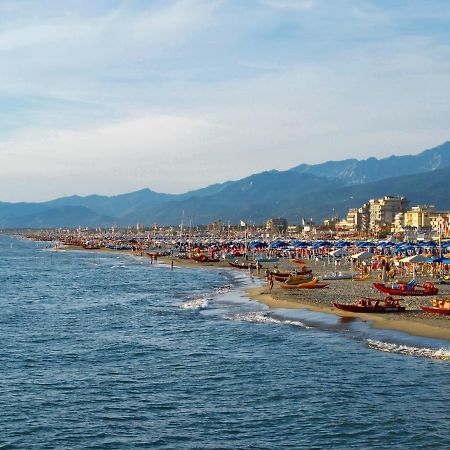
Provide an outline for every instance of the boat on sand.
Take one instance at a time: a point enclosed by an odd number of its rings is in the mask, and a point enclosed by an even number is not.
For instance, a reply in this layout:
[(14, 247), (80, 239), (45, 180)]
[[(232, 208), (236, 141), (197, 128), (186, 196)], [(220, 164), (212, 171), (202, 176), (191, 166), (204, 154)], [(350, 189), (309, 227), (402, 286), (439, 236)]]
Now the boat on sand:
[(450, 315), (450, 298), (445, 298), (441, 299), (436, 299), (432, 300), (432, 306), (424, 306), (420, 308), (425, 312), (436, 314), (445, 315)]
[(314, 278), (313, 280), (306, 282), (305, 282), (298, 284), (293, 284), (281, 283), (280, 286), (284, 289), (317, 289), (324, 288), (328, 287), (328, 284), (318, 284), (319, 278)]
[(346, 273), (340, 272), (338, 273), (330, 274), (322, 276), (323, 280), (341, 280), (352, 279), (353, 277), (354, 276), (350, 273)]
[(358, 277), (352, 278), (352, 281), (358, 282), (363, 281), (365, 281), (369, 279), (370, 275), (369, 272), (368, 274), (362, 275)]
[(401, 312), (405, 311), (406, 307), (399, 305), (399, 300), (394, 298), (390, 296), (386, 296), (383, 300), (378, 299), (374, 299), (363, 297), (358, 300), (357, 304), (348, 304), (332, 303), (337, 308), (348, 312), (369, 313), (386, 313)]
[(438, 294), (439, 290), (430, 282), (426, 282), (419, 286), (412, 282), (408, 283), (394, 283), (390, 285), (383, 283), (374, 282), (373, 285), (378, 291), (391, 295), (408, 296), (429, 296)]
[(312, 275), (295, 275), (297, 276), (292, 276), (284, 280), (284, 281), (286, 284), (295, 285), (301, 284), (312, 281), (314, 279)]

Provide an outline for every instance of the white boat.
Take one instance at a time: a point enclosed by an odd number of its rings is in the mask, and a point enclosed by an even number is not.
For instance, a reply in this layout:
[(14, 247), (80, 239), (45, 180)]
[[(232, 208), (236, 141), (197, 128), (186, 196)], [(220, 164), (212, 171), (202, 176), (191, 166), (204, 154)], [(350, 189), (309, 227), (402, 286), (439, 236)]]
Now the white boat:
[(325, 275), (321, 278), (324, 280), (338, 280), (351, 279), (355, 276), (353, 274), (349, 273), (338, 272), (338, 273), (331, 274)]

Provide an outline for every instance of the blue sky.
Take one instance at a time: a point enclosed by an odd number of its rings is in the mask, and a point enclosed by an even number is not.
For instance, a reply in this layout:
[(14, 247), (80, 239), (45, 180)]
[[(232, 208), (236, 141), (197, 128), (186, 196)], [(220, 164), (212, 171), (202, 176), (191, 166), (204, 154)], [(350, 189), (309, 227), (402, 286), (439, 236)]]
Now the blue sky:
[(49, 1), (2, 0), (0, 10), (0, 201), (45, 200), (65, 195), (97, 193), (111, 195), (147, 187), (162, 192), (180, 192), (274, 168), (284, 169), (303, 163), (317, 163), (332, 159), (379, 157), (415, 153), (450, 139), (450, 0), (365, 1), (337, 0), (269, 0)]

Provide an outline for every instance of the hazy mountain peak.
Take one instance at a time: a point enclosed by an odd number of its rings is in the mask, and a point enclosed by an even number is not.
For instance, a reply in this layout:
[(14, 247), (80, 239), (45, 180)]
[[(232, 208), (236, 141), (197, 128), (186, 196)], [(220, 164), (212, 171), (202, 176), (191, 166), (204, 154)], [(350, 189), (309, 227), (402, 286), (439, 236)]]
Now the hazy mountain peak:
[(448, 141), (440, 145), (431, 149), (425, 150), (417, 155), (391, 156), (385, 158), (379, 159), (372, 157), (363, 160), (349, 159), (338, 161), (330, 161), (323, 163), (314, 165), (302, 164), (291, 169), (293, 171), (301, 173), (312, 173), (318, 176), (330, 179), (338, 179), (342, 181), (347, 185), (352, 185), (381, 180), (386, 178), (417, 173), (422, 173), (446, 167), (450, 167), (450, 142)]

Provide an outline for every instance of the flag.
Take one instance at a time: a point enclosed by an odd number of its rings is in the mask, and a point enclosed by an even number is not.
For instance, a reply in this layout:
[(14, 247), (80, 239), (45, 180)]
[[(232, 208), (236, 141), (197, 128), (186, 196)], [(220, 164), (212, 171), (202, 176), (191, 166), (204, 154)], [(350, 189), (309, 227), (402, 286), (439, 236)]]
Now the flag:
[(246, 225), (246, 223), (245, 222), (241, 220), (240, 222), (240, 226), (243, 227), (247, 226)]

